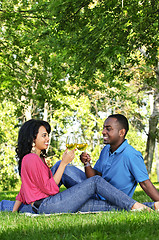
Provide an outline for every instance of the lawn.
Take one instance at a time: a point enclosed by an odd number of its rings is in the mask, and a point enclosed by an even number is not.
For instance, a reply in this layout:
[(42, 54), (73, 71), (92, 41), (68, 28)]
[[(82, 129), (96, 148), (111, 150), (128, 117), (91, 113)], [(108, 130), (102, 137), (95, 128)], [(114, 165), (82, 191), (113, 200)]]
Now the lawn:
[[(155, 240), (159, 239), (159, 213), (155, 212), (147, 213), (149, 212), (128, 212), (125, 211), (121, 212), (102, 212), (94, 214), (60, 214), (48, 216), (43, 215), (36, 217), (27, 216), (24, 214), (1, 212), (0, 215), (0, 240), (16, 239), (17, 240), (22, 239), (26, 239), (30, 240), (39, 239), (45, 240), (54, 239), (65, 239), (69, 240), (76, 239), (86, 239), (90, 240), (95, 239), (105, 239), (124, 240), (131, 239), (136, 240), (140, 239), (144, 240)], [(143, 191), (138, 187), (133, 198), (141, 202), (146, 201), (150, 201), (149, 197), (145, 195)], [(4, 199), (8, 199), (13, 200), (18, 192), (14, 191), (8, 192), (0, 192), (0, 200)], [(159, 190), (159, 184), (157, 183), (155, 185)]]

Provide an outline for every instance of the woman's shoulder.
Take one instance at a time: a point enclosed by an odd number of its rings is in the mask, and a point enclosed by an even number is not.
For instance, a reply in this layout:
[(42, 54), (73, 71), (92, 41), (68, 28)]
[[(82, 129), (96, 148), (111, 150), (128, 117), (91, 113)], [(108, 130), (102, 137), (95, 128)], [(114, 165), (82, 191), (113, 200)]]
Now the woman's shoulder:
[(40, 158), (37, 154), (33, 153), (28, 153), (30, 154), (26, 154), (23, 158), (23, 162), (28, 162), (26, 163), (33, 162), (31, 163), (39, 161)]

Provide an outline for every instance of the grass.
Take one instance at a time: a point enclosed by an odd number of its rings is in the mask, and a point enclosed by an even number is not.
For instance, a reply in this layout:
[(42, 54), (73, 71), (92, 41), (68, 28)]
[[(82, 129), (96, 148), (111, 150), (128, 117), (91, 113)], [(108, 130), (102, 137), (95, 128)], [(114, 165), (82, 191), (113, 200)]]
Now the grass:
[[(43, 215), (36, 217), (30, 217), (23, 214), (3, 212), (0, 213), (0, 239), (3, 240), (17, 239), (15, 240), (24, 239), (29, 240), (40, 239), (44, 240), (55, 239), (68, 239), (66, 240), (83, 239), (94, 240), (98, 239), (129, 240), (127, 239), (140, 240), (138, 239), (147, 240), (159, 240), (159, 213), (155, 212), (150, 213), (146, 212), (129, 212), (123, 211), (121, 212), (102, 212), (95, 214), (60, 214), (48, 216)], [(141, 202), (146, 201), (150, 201), (150, 199), (138, 186), (133, 198)], [(7, 199), (14, 200), (17, 193), (16, 191), (11, 191), (9, 192), (0, 192), (0, 200)], [(155, 185), (159, 190), (159, 184), (157, 183)]]

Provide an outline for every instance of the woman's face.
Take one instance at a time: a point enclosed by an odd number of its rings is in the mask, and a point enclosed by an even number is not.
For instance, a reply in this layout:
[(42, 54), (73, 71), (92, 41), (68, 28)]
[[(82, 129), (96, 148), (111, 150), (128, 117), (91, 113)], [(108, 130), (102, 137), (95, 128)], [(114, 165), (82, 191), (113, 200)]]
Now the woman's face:
[(35, 144), (35, 148), (38, 155), (40, 155), (41, 150), (44, 150), (48, 148), (49, 142), (49, 135), (46, 130), (44, 126), (41, 126), (39, 129), (37, 136), (34, 142)]

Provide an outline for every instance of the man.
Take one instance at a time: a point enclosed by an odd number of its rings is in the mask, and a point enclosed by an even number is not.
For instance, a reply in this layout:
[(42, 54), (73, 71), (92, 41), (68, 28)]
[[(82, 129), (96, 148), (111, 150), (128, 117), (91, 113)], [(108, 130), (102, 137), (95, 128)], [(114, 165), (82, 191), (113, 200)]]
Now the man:
[(150, 198), (154, 201), (159, 201), (159, 193), (150, 180), (144, 162), (143, 158), (140, 152), (139, 152), (129, 145), (125, 137), (129, 129), (128, 121), (123, 115), (119, 114), (110, 115), (105, 121), (102, 134), (103, 134), (104, 143), (106, 145), (101, 152), (100, 156), (94, 167), (89, 166), (89, 160), (84, 152), (81, 156), (81, 160), (84, 164), (86, 166), (85, 169), (86, 176), (89, 177), (93, 176), (97, 174), (101, 175), (102, 177), (114, 186), (124, 192), (129, 196), (132, 197), (138, 182), (141, 187)]
[[(103, 134), (104, 143), (106, 145), (101, 152), (100, 156), (93, 169), (90, 163), (91, 157), (86, 153), (82, 153), (80, 158), (85, 168), (85, 173), (73, 166), (68, 166), (64, 173), (62, 178), (62, 182), (66, 187), (70, 187), (86, 179), (95, 175), (101, 175), (104, 179), (110, 183), (115, 187), (124, 192), (129, 196), (132, 197), (138, 183), (148, 196), (154, 201), (159, 201), (159, 193), (155, 187), (151, 182), (149, 178), (143, 158), (140, 152), (139, 152), (129, 145), (125, 137), (129, 129), (128, 121), (126, 117), (120, 114), (111, 115), (105, 120), (102, 134)], [(53, 174), (57, 170), (58, 161), (52, 169)]]

